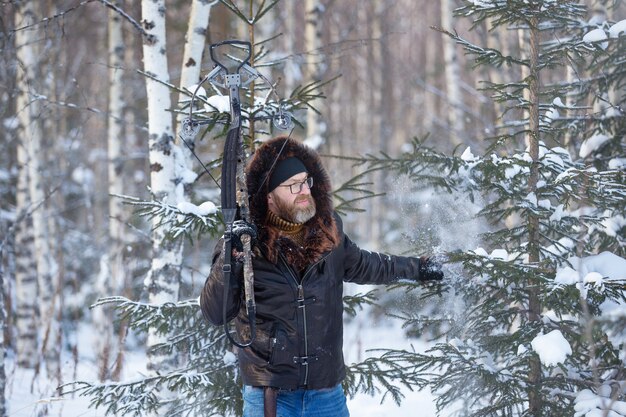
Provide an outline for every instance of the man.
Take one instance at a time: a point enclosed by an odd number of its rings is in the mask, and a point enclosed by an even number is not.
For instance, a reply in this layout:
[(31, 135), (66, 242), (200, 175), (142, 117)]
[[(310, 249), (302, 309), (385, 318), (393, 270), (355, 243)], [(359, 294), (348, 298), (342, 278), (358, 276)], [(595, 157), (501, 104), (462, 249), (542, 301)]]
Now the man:
[[(259, 231), (253, 254), (254, 290), (257, 307), (257, 335), (251, 346), (238, 350), (238, 357), (244, 388), (244, 417), (262, 416), (278, 412), (278, 416), (306, 416), (343, 417), (349, 415), (341, 383), (345, 376), (343, 357), (342, 289), (344, 281), (362, 284), (388, 284), (399, 279), (420, 280), (440, 280), (443, 276), (439, 266), (427, 258), (397, 257), (361, 250), (344, 234), (341, 220), (333, 211), (330, 179), (317, 153), (291, 138), (279, 137), (262, 144), (252, 157), (247, 169), (247, 185), (250, 198), (250, 217)], [(213, 257), (213, 267), (202, 292), (200, 301), (203, 315), (215, 325), (223, 324), (223, 242), (219, 241)], [(247, 340), (249, 333), (239, 267), (234, 268), (227, 301), (227, 321), (234, 318), (239, 336)]]

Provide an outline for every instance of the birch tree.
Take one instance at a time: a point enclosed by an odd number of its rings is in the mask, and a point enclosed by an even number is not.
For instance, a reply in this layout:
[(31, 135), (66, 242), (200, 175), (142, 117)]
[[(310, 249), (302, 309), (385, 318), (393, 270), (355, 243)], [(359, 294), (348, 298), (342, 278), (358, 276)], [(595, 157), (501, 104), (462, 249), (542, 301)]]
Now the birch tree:
[[(182, 90), (189, 89), (200, 81), (200, 75), (201, 65), (206, 39), (211, 9), (219, 1), (213, 0), (193, 0), (191, 7), (183, 54), (183, 60), (181, 68), (181, 75), (179, 87)], [(193, 161), (191, 152), (186, 146), (182, 145), (184, 158), (183, 162), (183, 166), (189, 168), (193, 166)], [(186, 113), (180, 113), (177, 118), (177, 133), (180, 134), (183, 119), (188, 116)], [(189, 146), (193, 149), (195, 144), (190, 142)]]
[[(102, 257), (96, 284), (96, 293), (104, 295), (119, 294), (125, 281), (124, 251), (126, 242), (125, 231), (127, 215), (122, 204), (122, 200), (114, 196), (124, 194), (124, 156), (122, 151), (125, 138), (125, 131), (123, 122), (125, 102), (124, 96), (123, 75), (125, 44), (123, 34), (123, 23), (120, 14), (115, 10), (108, 10), (108, 63), (109, 69), (108, 78), (109, 84), (107, 138), (108, 190), (109, 194), (108, 250)], [(111, 377), (112, 359), (115, 354), (115, 336), (113, 324), (113, 314), (110, 308), (102, 308), (93, 309), (93, 319), (96, 331), (99, 337), (95, 338), (95, 351), (98, 356), (99, 376), (101, 381)], [(118, 1), (113, 4), (117, 7), (124, 6), (122, 1)]]
[[(384, 124), (390, 122), (384, 118), (386, 104), (382, 99), (386, 86), (383, 86), (383, 75), (388, 69), (382, 58), (384, 45), (383, 40), (386, 36), (383, 17), (385, 13), (386, 5), (383, 0), (378, 0), (367, 6), (365, 21), (372, 21), (368, 26), (367, 36), (370, 40), (371, 44), (367, 51), (367, 60), (365, 64), (365, 69), (367, 76), (369, 111), (364, 114), (365, 124), (371, 138), (369, 139), (377, 149), (387, 150), (387, 138), (384, 132)], [(384, 216), (385, 204), (370, 198), (368, 202), (370, 207), (367, 212), (367, 223), (369, 227), (369, 245), (379, 251), (383, 233), (381, 220)], [(385, 174), (379, 172), (372, 175), (373, 183), (379, 188), (385, 189)]]
[[(460, 136), (464, 133), (464, 115), (460, 84), (461, 81), (460, 76), (459, 65), (456, 52), (453, 44), (449, 42), (443, 42), (445, 73), (445, 83), (447, 95), (447, 103), (450, 108), (446, 111), (451, 133), (450, 142), (456, 146), (464, 141)], [(453, 14), (450, 7), (452, 0), (441, 0), (441, 22), (443, 27), (452, 27)]]
[[(151, 191), (155, 200), (175, 207), (182, 197), (182, 187), (177, 186), (176, 158), (181, 156), (175, 147), (172, 114), (167, 110), (171, 108), (170, 88), (165, 84), (169, 82), (167, 51), (165, 32), (166, 15), (165, 0), (142, 0), (142, 24), (146, 32), (143, 41), (143, 56), (148, 105), (148, 118), (150, 178)], [(182, 259), (182, 243), (178, 240), (167, 240), (163, 229), (159, 227), (159, 219), (155, 217), (152, 235), (152, 263), (145, 282), (149, 303), (159, 305), (169, 302), (176, 302), (178, 297)], [(156, 328), (151, 328), (147, 338), (148, 360), (148, 370), (155, 373), (166, 371), (173, 365), (174, 359), (154, 351), (153, 347), (166, 340), (165, 335), (159, 334)]]
[(0, 358), (2, 358), (2, 362), (0, 364), (0, 417), (6, 417), (7, 413), (6, 402), (6, 391), (7, 381), (4, 357), (5, 359), (8, 343), (5, 339), (7, 323), (7, 315), (5, 299), (5, 292), (4, 251), (7, 241), (8, 231), (3, 221), (0, 225), (0, 230), (4, 238), (0, 242)]
[[(16, 350), (18, 366), (29, 368), (34, 368), (36, 364), (38, 347), (37, 329), (38, 311), (36, 307), (36, 297), (32, 296), (37, 293), (37, 273), (32, 223), (32, 216), (24, 216), (16, 226), (16, 241), (15, 302)], [(16, 213), (24, 213), (30, 210), (31, 202), (28, 189), (28, 155), (24, 145), (20, 143), (17, 148), (17, 158), (19, 166), (19, 171), (16, 192)], [(26, 104), (24, 98), (18, 97), (17, 103), (18, 107)]]
[[(142, 2), (143, 25), (148, 35), (144, 40), (144, 68), (148, 77), (146, 81), (148, 98), (149, 152), (151, 175), (151, 191), (157, 201), (174, 206), (185, 200), (185, 187), (197, 177), (190, 169), (191, 157), (184, 154), (173, 135), (169, 81), (165, 36), (165, 4), (161, 1), (146, 1)], [(155, 218), (152, 235), (153, 245), (152, 266), (146, 281), (150, 304), (161, 304), (177, 301), (179, 289), (183, 247), (181, 239), (167, 239), (159, 218)], [(211, 8), (215, 1), (197, 0), (192, 4), (182, 66), (180, 86), (182, 90), (198, 82), (202, 57)], [(166, 335), (158, 334), (156, 329), (150, 329), (147, 346), (150, 357), (149, 369), (155, 372), (164, 371), (172, 366), (175, 358), (156, 353), (153, 348), (166, 340)], [(180, 115), (179, 120), (186, 116)], [(180, 122), (178, 128), (183, 127)]]
[(290, 92), (294, 90), (296, 84), (302, 77), (298, 64), (301, 58), (295, 55), (296, 49), (296, 41), (298, 34), (296, 28), (298, 27), (296, 18), (298, 6), (297, 2), (290, 1), (282, 3), (279, 9), (283, 18), (285, 29), (285, 36), (283, 36), (284, 48), (284, 53), (287, 58), (284, 67), (285, 91)]
[[(48, 241), (47, 223), (44, 202), (46, 198), (42, 182), (42, 167), (41, 160), (44, 154), (42, 147), (43, 136), (41, 115), (42, 111), (41, 103), (42, 97), (40, 75), (36, 72), (40, 65), (39, 34), (32, 25), (36, 22), (40, 14), (40, 2), (26, 1), (19, 4), (16, 13), (16, 21), (26, 28), (17, 32), (15, 37), (18, 66), (16, 75), (19, 93), (17, 103), (19, 124), (21, 129), (18, 156), (20, 167), (26, 177), (19, 180), (21, 185), (28, 184), (28, 204), (39, 206), (31, 212), (34, 250), (33, 257), (36, 261), (38, 297), (33, 297), (33, 292), (27, 292), (24, 287), (18, 290), (18, 298), (26, 297), (36, 299), (40, 310), (40, 321), (37, 325), (41, 342), (40, 349), (49, 377), (59, 377), (60, 368), (58, 339), (59, 335), (59, 323), (55, 320), (57, 309), (56, 303), (57, 290), (54, 286), (55, 270)], [(27, 320), (23, 324), (23, 330), (27, 330), (27, 336), (22, 342), (32, 338), (29, 327), (32, 323)], [(33, 290), (33, 283), (27, 277), (26, 280), (19, 279), (21, 284), (26, 284), (29, 291)], [(24, 305), (26, 301), (17, 301), (22, 307), (22, 312), (27, 314), (33, 309)], [(27, 204), (22, 197), (20, 203)], [(27, 207), (19, 207), (18, 210), (23, 210)], [(19, 242), (29, 241), (21, 238)], [(25, 358), (24, 362), (32, 362)]]
[[(324, 8), (319, 0), (305, 0), (305, 29), (304, 33), (305, 45), (305, 50), (309, 53), (306, 65), (306, 78), (308, 82), (321, 81), (323, 56), (321, 51), (322, 43), (322, 26), (324, 19)], [(306, 137), (310, 140), (317, 142), (323, 142), (323, 137), (325, 130), (323, 123), (321, 114), (313, 109), (309, 109), (307, 113), (307, 124)], [(319, 106), (323, 105), (320, 99), (310, 103), (314, 106)]]

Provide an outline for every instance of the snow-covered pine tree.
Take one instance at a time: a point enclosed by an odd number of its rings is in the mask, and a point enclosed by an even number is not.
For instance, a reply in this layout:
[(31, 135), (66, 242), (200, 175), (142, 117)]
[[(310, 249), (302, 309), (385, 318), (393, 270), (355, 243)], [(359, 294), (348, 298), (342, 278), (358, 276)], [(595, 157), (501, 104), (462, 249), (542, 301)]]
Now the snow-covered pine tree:
[[(491, 229), (483, 234), (484, 244), (475, 250), (449, 255), (450, 262), (463, 264), (463, 276), (451, 281), (456, 300), (463, 303), (460, 316), (449, 313), (446, 338), (424, 354), (389, 350), (353, 369), (366, 389), (371, 382), (363, 374), (395, 379), (408, 386), (429, 387), (437, 398), (437, 409), (469, 416), (561, 416), (626, 415), (624, 315), (626, 300), (623, 251), (626, 186), (624, 179), (624, 83), (623, 60), (626, 38), (622, 33), (624, 22), (587, 21), (586, 9), (575, 1), (472, 1), (457, 9), (457, 15), (472, 18), (475, 25), (487, 19), (493, 27), (505, 25), (523, 30), (530, 48), (505, 56), (497, 50), (476, 45), (455, 33), (446, 32), (469, 54), (475, 55), (477, 65), (490, 65), (521, 74), (520, 67), (527, 68), (527, 77), (507, 84), (486, 83), (486, 87), (505, 108), (500, 132), (487, 154), (475, 157), (469, 148), (459, 157), (444, 158), (419, 146), (402, 158), (363, 158), (371, 166), (398, 166), (416, 181), (430, 178), (410, 160), (434, 161), (446, 175), (439, 179), (439, 185), (485, 199), (479, 216), (490, 221)], [(580, 153), (573, 156), (560, 145), (566, 136), (585, 139), (574, 146)], [(407, 327), (425, 323), (417, 314), (406, 317)], [(572, 83), (564, 82), (567, 65), (577, 71)], [(398, 393), (385, 385), (394, 396)]]

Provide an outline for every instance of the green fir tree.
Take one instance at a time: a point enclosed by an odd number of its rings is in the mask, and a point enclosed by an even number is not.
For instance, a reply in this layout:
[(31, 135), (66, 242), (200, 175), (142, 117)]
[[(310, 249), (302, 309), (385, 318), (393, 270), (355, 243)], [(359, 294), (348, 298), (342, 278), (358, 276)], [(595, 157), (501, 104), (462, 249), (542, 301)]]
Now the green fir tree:
[[(499, 131), (486, 155), (474, 156), (468, 147), (462, 155), (447, 158), (415, 143), (414, 150), (398, 158), (367, 156), (361, 162), (384, 169), (400, 164), (416, 185), (439, 175), (439, 187), (485, 201), (478, 217), (488, 220), (491, 228), (483, 234), (483, 247), (448, 255), (449, 266), (463, 265), (460, 277), (452, 280), (447, 297), (464, 302), (461, 315), (442, 311), (438, 328), (445, 337), (426, 352), (387, 350), (354, 369), (358, 375), (373, 374), (405, 384), (408, 388), (431, 388), (439, 412), (470, 416), (626, 416), (626, 350), (623, 311), (626, 300), (624, 251), (626, 184), (624, 176), (624, 136), (625, 104), (623, 63), (626, 38), (615, 22), (587, 23), (587, 8), (573, 1), (481, 1), (465, 2), (455, 14), (472, 20), (474, 27), (488, 18), (494, 27), (503, 25), (523, 31), (530, 48), (505, 57), (500, 51), (473, 44), (459, 34), (440, 29), (475, 57), (475, 66), (492, 65), (514, 74), (526, 74), (524, 78), (503, 84), (486, 83), (486, 90), (506, 108)], [(434, 321), (410, 310), (403, 317), (407, 329), (423, 328)], [(421, 171), (424, 161), (435, 163), (431, 172), (444, 173), (430, 176)], [(565, 81), (554, 74), (564, 74), (569, 66), (575, 76)], [(613, 314), (611, 308), (621, 303), (621, 314)], [(401, 284), (410, 293), (415, 285)], [(395, 399), (398, 390), (387, 387)]]

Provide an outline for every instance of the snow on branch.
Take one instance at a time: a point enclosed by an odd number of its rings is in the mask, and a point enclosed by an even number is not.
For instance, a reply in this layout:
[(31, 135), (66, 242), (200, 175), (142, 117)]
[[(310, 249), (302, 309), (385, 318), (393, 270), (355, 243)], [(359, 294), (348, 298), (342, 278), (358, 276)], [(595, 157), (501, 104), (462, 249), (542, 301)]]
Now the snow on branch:
[(157, 219), (155, 228), (165, 228), (167, 238), (174, 239), (184, 236), (191, 239), (194, 235), (198, 237), (207, 233), (214, 236), (218, 231), (218, 227), (221, 223), (219, 219), (217, 207), (211, 202), (205, 202), (198, 206), (188, 202), (182, 202), (175, 206), (155, 200), (148, 201), (144, 201), (138, 198), (121, 195), (112, 195), (123, 199), (125, 204), (128, 204), (137, 208), (137, 213), (150, 219)]
[(130, 300), (130, 299), (120, 296), (114, 296), (101, 298), (90, 307), (93, 308), (109, 304), (114, 304), (116, 309), (120, 311), (122, 319), (128, 320), (129, 324), (131, 328), (144, 330), (153, 329), (158, 333), (165, 334), (180, 328), (182, 324), (190, 321), (190, 319), (197, 317), (199, 310), (199, 304), (197, 299), (180, 301), (176, 303), (168, 302), (161, 304), (152, 304)]

